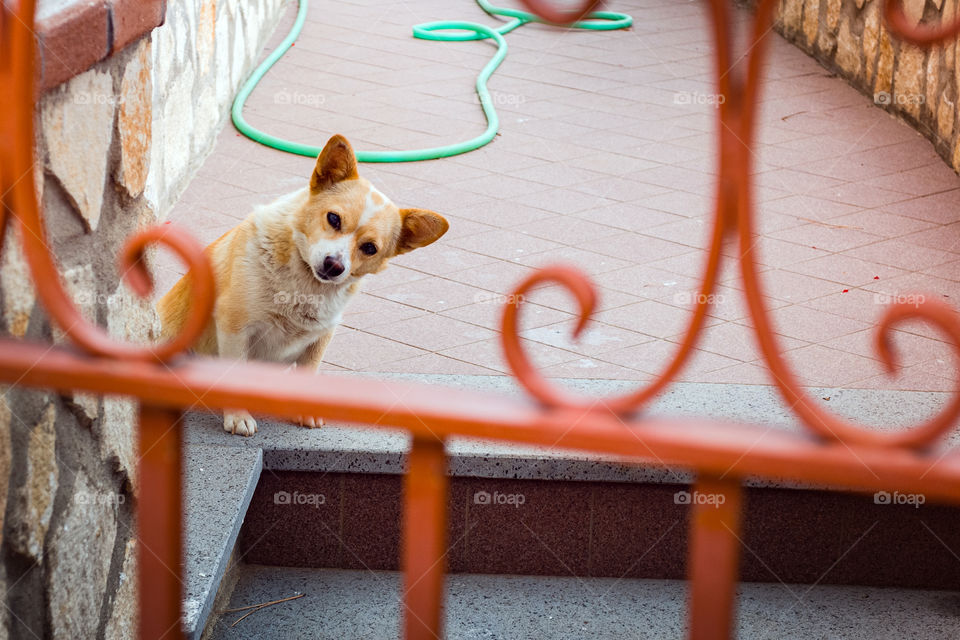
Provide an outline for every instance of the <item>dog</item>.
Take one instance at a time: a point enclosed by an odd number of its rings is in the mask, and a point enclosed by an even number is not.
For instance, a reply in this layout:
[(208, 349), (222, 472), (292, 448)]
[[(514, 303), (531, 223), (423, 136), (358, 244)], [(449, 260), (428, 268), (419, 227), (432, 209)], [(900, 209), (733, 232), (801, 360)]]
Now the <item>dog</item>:
[[(212, 320), (194, 347), (194, 352), (239, 360), (256, 359), (316, 370), (348, 303), (357, 293), (364, 277), (382, 271), (392, 257), (432, 244), (449, 229), (447, 219), (429, 209), (399, 208), (367, 180), (358, 176), (356, 158), (350, 143), (340, 134), (330, 139), (319, 155), (308, 186), (255, 209), (245, 220), (207, 247), (205, 251), (214, 268), (217, 296)], [(164, 338), (179, 333), (188, 315), (191, 302), (189, 274), (180, 279), (157, 303)], [(224, 411), (224, 430), (249, 437), (257, 431), (257, 421), (245, 410)], [(298, 423), (311, 428), (323, 425), (321, 418), (301, 417)]]

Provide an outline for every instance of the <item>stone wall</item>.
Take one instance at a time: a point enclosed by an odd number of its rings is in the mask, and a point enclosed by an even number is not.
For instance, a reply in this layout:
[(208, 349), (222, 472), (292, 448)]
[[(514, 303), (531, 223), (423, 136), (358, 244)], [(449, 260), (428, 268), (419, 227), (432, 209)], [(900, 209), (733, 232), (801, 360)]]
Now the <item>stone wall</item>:
[[(956, 170), (960, 171), (960, 126), (956, 107), (960, 77), (960, 62), (956, 53), (956, 42), (924, 50), (893, 38), (882, 21), (883, 4), (881, 0), (782, 0), (775, 27), (782, 35), (808, 52), (825, 66), (845, 78), (855, 87), (872, 97), (877, 105), (905, 119), (932, 142), (940, 155)], [(958, 0), (903, 0), (906, 13), (914, 23), (952, 22), (957, 13)]]
[[(226, 122), (230, 101), (279, 18), (282, 0), (168, 0), (164, 24), (108, 59), (45, 93), (37, 104), (36, 178), (52, 251), (60, 263), (65, 286), (88, 319), (105, 327), (118, 340), (147, 341), (157, 337), (158, 325), (152, 306), (131, 296), (120, 282), (114, 263), (124, 239), (137, 229), (161, 221), (209, 151), (220, 127)], [(132, 510), (137, 491), (135, 407), (129, 402), (76, 393), (67, 395), (10, 388), (0, 395), (0, 593), (6, 593), (5, 607), (0, 607), (0, 638), (125, 639), (135, 637), (135, 551)], [(0, 260), (0, 328), (8, 334), (44, 342), (63, 341), (63, 333), (51, 325), (36, 300), (16, 234), (8, 231)]]

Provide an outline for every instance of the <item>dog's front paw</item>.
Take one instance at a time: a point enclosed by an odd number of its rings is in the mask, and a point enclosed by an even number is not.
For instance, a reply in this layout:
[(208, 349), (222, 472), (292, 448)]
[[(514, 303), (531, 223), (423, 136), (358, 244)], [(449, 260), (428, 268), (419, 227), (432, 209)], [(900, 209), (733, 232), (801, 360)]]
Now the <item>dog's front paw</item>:
[(225, 412), (224, 417), (224, 430), (232, 434), (247, 436), (253, 435), (257, 430), (257, 423), (251, 414), (245, 411), (237, 411), (235, 412)]
[(297, 422), (300, 426), (313, 429), (314, 428), (318, 428), (324, 426), (324, 421), (322, 418), (309, 416), (308, 417), (298, 416)]

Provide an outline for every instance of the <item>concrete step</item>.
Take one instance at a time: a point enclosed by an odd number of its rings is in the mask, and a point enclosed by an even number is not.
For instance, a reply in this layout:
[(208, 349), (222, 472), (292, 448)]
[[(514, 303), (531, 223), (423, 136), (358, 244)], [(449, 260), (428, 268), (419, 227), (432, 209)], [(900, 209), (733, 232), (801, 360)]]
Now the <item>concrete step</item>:
[[(686, 625), (686, 585), (683, 581), (478, 575), (450, 575), (447, 580), (446, 639), (542, 639), (561, 640), (646, 638), (655, 639), (684, 638)], [(240, 575), (228, 608), (242, 607), (302, 594), (302, 598), (267, 607), (230, 626), (247, 611), (223, 614), (209, 630), (211, 640), (260, 639), (346, 639), (385, 640), (399, 637), (400, 604), (400, 574), (394, 572), (299, 569), (246, 565), (238, 569)], [(877, 640), (913, 638), (954, 640), (960, 636), (960, 596), (956, 592), (754, 583), (740, 585), (736, 637), (752, 640), (795, 640), (823, 639)]]
[(185, 595), (183, 605), (183, 630), (187, 638), (194, 640), (200, 637), (213, 608), (216, 597), (262, 469), (262, 455), (258, 449), (242, 449), (218, 446), (188, 445), (186, 453), (186, 534)]
[[(403, 431), (363, 428), (347, 424), (330, 423), (322, 429), (309, 430), (263, 418), (257, 433), (249, 438), (224, 435), (220, 416), (196, 413), (188, 416), (187, 436), (189, 443), (263, 450), (264, 468), (276, 471), (295, 471), (394, 474), (403, 472), (410, 439)], [(686, 469), (668, 468), (654, 460), (613, 459), (574, 451), (510, 445), (457, 437), (447, 444), (450, 475), (457, 477), (614, 482), (619, 483), (688, 483), (693, 477)], [(770, 430), (806, 431), (772, 386), (696, 383), (675, 383), (646, 407), (646, 416), (710, 417), (770, 426)], [(808, 392), (830, 410), (878, 431), (917, 425), (950, 400), (950, 393), (875, 390), (810, 388)], [(331, 374), (359, 378), (395, 379), (436, 386), (439, 394), (446, 387), (529, 397), (510, 376), (425, 375), (417, 374)], [(585, 395), (609, 396), (637, 388), (637, 383), (612, 380), (556, 379), (551, 381)], [(794, 488), (798, 486), (793, 480), (746, 478), (747, 486)], [(945, 437), (945, 446), (960, 446), (960, 430), (953, 430)]]

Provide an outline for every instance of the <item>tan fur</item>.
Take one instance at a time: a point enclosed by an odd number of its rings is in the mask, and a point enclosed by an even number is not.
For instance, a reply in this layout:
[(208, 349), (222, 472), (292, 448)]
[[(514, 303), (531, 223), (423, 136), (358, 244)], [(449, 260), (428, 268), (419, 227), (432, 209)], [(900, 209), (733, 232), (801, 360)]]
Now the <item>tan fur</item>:
[[(308, 187), (258, 209), (206, 249), (215, 272), (217, 296), (213, 321), (195, 346), (196, 352), (238, 359), (252, 358), (317, 369), (348, 301), (358, 292), (362, 278), (385, 268), (389, 258), (432, 243), (447, 231), (448, 221), (434, 212), (418, 209), (400, 209), (357, 173), (355, 156), (348, 142), (341, 136), (333, 136), (320, 154)], [(189, 275), (179, 280), (157, 305), (166, 338), (182, 330), (190, 304)], [(245, 411), (232, 411), (225, 414), (225, 430), (249, 436), (256, 431), (256, 421)], [(317, 427), (323, 420), (304, 418), (300, 423)], [(330, 214), (337, 216), (339, 229), (331, 225)], [(373, 256), (363, 250), (375, 247)]]

